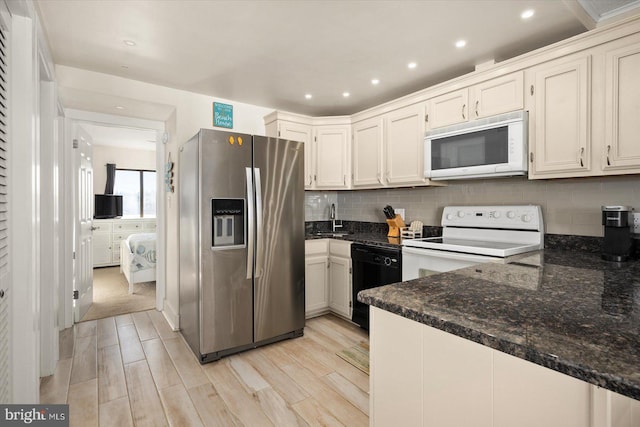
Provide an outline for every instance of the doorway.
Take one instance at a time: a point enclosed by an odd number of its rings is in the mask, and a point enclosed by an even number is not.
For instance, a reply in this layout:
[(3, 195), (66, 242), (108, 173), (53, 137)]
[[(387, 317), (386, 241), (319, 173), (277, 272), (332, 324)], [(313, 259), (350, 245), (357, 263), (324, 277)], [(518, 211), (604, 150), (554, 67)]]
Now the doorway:
[[(92, 212), (97, 215), (92, 219), (91, 260), (93, 297), (89, 310), (73, 323), (92, 320), (156, 308), (162, 310), (161, 302), (164, 298), (164, 274), (156, 281), (156, 271), (164, 271), (164, 257), (155, 255), (164, 253), (164, 238), (156, 239), (164, 224), (162, 192), (164, 147), (162, 142), (164, 123), (91, 113), (83, 113), (80, 118), (74, 117), (73, 123), (91, 137), (92, 151), (93, 181), (91, 198)], [(120, 199), (119, 210), (104, 212), (103, 199)], [(136, 261), (136, 272), (131, 274), (134, 257), (143, 245), (147, 248), (141, 263)], [(136, 181), (130, 178), (138, 174), (141, 178), (139, 188), (134, 188)], [(111, 180), (111, 191), (106, 187), (107, 179)], [(132, 200), (140, 209), (131, 209)], [(122, 249), (125, 245), (130, 250), (125, 254)], [(105, 193), (116, 193), (112, 196), (104, 197)], [(146, 263), (144, 272), (140, 267), (142, 263)], [(112, 170), (107, 171), (107, 164), (111, 165)], [(137, 246), (133, 246), (132, 241), (137, 241)]]

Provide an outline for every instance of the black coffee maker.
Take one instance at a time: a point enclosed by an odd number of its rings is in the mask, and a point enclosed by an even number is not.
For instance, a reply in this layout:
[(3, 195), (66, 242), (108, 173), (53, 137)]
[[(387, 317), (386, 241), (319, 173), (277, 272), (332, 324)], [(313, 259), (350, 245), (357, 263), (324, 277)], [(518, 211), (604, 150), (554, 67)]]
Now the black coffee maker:
[(602, 224), (604, 227), (604, 239), (602, 255), (602, 259), (609, 261), (621, 262), (630, 260), (632, 250), (632, 231), (631, 226), (633, 222), (632, 217), (633, 208), (628, 206), (602, 206)]

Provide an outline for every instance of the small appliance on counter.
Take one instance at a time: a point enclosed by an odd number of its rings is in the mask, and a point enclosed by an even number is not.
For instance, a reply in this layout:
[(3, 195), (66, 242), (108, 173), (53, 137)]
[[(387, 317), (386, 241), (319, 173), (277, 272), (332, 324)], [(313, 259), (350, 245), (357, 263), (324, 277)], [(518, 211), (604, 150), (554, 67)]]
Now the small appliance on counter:
[(609, 261), (622, 262), (630, 260), (632, 250), (632, 228), (631, 230), (633, 208), (628, 206), (602, 206), (602, 224), (604, 227), (604, 238), (602, 254), (602, 259)]

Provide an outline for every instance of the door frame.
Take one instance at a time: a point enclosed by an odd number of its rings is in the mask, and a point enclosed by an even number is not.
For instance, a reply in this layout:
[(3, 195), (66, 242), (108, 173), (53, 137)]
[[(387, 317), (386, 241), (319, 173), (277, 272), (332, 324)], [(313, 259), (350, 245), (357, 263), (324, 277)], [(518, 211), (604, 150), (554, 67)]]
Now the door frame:
[[(156, 222), (157, 226), (156, 231), (157, 238), (156, 247), (158, 263), (156, 273), (156, 309), (162, 312), (166, 291), (166, 221), (164, 187), (165, 142), (168, 138), (163, 138), (165, 131), (165, 122), (143, 119), (72, 109), (66, 109), (65, 134), (65, 159), (72, 159), (73, 154), (72, 141), (72, 128), (74, 123), (86, 123), (103, 126), (120, 127), (153, 130), (157, 131), (156, 146), (156, 176), (157, 194), (156, 199), (157, 205)], [(71, 297), (73, 293), (73, 260), (70, 255), (66, 261), (65, 276), (63, 295), (69, 296), (64, 304), (60, 303), (60, 308), (65, 319), (65, 328), (73, 326), (73, 307)], [(66, 197), (64, 202), (68, 212), (72, 212), (75, 195), (72, 185), (74, 172), (67, 162), (65, 168), (65, 181), (67, 185)], [(66, 236), (72, 236), (76, 232), (72, 221), (67, 220), (70, 224)]]

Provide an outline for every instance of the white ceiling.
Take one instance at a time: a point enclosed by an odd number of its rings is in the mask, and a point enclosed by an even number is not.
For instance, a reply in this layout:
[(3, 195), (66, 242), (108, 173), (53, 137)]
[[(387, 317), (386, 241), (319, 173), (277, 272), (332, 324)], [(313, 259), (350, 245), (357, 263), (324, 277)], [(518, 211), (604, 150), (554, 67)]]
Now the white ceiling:
[(92, 138), (93, 145), (142, 150), (155, 151), (156, 147), (156, 131), (152, 130), (148, 130), (109, 126), (96, 125), (96, 124), (83, 123), (82, 126)]
[[(55, 63), (110, 74), (252, 104), (311, 115), (350, 114), (474, 70), (475, 65), (491, 60), (498, 62), (585, 31), (585, 27), (567, 5), (575, 0), (538, 0), (322, 1), (232, 1), (42, 0), (37, 3)], [(61, 88), (65, 107), (120, 114), (108, 100), (94, 101), (89, 94), (69, 93), (68, 88)], [(598, 4), (606, 2), (610, 8), (632, 2), (628, 0), (580, 0)], [(520, 17), (521, 11), (535, 9), (535, 15), (525, 22)], [(464, 49), (455, 49), (454, 44), (459, 38), (469, 41)], [(139, 111), (136, 116), (151, 118), (152, 112)], [(411, 60), (418, 64), (412, 71), (406, 67)], [(371, 84), (371, 78), (381, 79), (378, 87)], [(137, 44), (130, 48), (123, 40), (133, 40)], [(344, 90), (352, 93), (348, 99), (342, 96)], [(303, 97), (307, 92), (314, 96), (309, 101)]]

